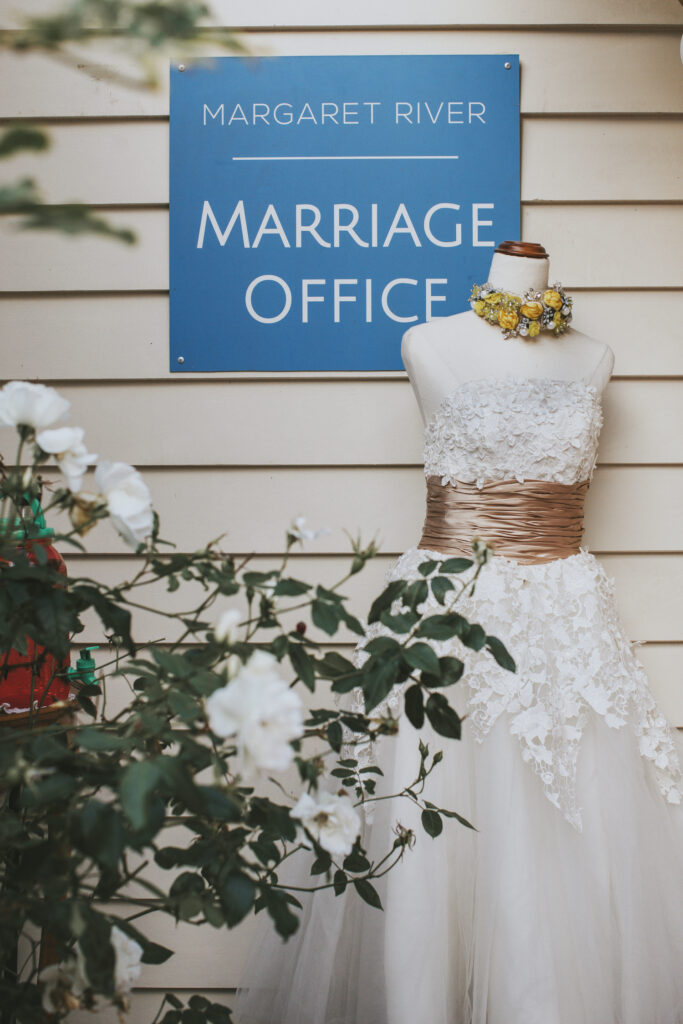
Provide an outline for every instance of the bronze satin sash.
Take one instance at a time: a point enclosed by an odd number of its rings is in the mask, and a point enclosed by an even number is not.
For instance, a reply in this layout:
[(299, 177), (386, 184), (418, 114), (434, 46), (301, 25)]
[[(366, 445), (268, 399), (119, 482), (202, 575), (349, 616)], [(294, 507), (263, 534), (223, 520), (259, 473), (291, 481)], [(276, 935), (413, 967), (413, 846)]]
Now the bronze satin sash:
[(472, 541), (476, 535), (495, 552), (524, 563), (546, 562), (578, 553), (583, 533), (583, 512), (585, 495), (589, 485), (589, 479), (570, 485), (538, 480), (486, 482), (480, 489), (475, 484), (458, 481), (456, 486), (442, 485), (440, 476), (428, 476), (427, 481), (427, 509), (423, 531), (418, 548), (435, 550), (450, 555), (472, 556)]

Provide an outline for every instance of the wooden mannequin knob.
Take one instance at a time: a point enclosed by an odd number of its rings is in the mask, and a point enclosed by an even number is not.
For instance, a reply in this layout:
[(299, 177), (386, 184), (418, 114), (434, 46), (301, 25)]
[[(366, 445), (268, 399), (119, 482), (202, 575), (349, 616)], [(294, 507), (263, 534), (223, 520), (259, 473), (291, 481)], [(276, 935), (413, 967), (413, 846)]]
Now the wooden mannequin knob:
[(541, 259), (549, 259), (549, 254), (540, 243), (518, 241), (506, 240), (501, 243), (494, 252), (508, 255)]

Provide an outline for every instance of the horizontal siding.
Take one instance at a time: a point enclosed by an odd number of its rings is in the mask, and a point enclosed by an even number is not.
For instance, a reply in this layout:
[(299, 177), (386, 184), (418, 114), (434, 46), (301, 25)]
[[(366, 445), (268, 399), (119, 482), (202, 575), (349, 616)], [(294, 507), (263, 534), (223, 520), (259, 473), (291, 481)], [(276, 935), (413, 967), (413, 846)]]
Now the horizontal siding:
[[(422, 423), (407, 379), (345, 381), (341, 380), (291, 381), (190, 381), (178, 377), (172, 382), (158, 382), (151, 387), (143, 382), (66, 385), (60, 390), (72, 402), (71, 421), (86, 427), (89, 448), (105, 457), (131, 462), (140, 466), (419, 465), (422, 459)], [(683, 464), (683, 381), (617, 381), (608, 383), (603, 397), (604, 421), (598, 458), (601, 464)]]
[[(646, 123), (627, 117), (609, 119), (530, 117), (522, 120), (522, 158), (521, 193), (523, 202), (680, 201), (683, 197), (683, 135), (677, 122), (667, 118)], [(16, 176), (34, 176), (46, 184), (48, 201), (58, 203), (77, 200), (106, 205), (151, 205), (168, 203), (169, 125), (165, 119), (146, 121), (89, 121), (53, 125), (50, 131), (51, 148), (46, 154), (17, 156), (8, 166)], [(561, 159), (547, 161), (547, 153), (561, 154)]]
[[(683, 727), (683, 642), (642, 642), (633, 649), (647, 672), (653, 693), (670, 721)], [(128, 703), (132, 692), (123, 677), (112, 677), (107, 685), (106, 709), (108, 717), (115, 717)], [(308, 707), (322, 706), (330, 694), (319, 680), (316, 694), (311, 694), (302, 686), (300, 692)], [(353, 651), (354, 641), (321, 645), (322, 652), (333, 649), (348, 657)], [(111, 649), (105, 644), (94, 654), (101, 664), (111, 657)]]
[[(521, 213), (524, 238), (541, 239), (553, 258), (552, 275), (560, 278), (566, 288), (680, 288), (681, 278), (679, 265), (680, 239), (683, 234), (683, 204), (638, 205), (617, 205), (526, 205)], [(15, 217), (0, 226), (0, 239), (8, 256), (1, 288), (6, 292), (53, 291), (167, 290), (168, 286), (168, 213), (166, 209), (129, 209), (106, 212), (113, 226), (135, 230), (139, 242), (132, 246), (96, 237), (76, 239), (52, 234), (17, 231)], [(265, 212), (266, 202), (258, 211), (247, 205), (247, 221), (252, 238)], [(215, 210), (218, 220), (227, 222), (234, 206), (226, 203), (225, 211)], [(240, 252), (238, 245), (222, 251), (227, 268), (232, 254)], [(392, 218), (394, 211), (386, 211), (380, 206), (380, 217)], [(269, 239), (275, 252), (283, 243)], [(287, 211), (278, 210), (283, 221)]]
[[(200, 542), (225, 534), (223, 545), (233, 554), (282, 551), (287, 527), (295, 516), (305, 516), (312, 527), (324, 526), (332, 531), (305, 546), (311, 554), (338, 554), (350, 550), (345, 528), (368, 539), (378, 530), (383, 553), (397, 554), (419, 541), (426, 499), (422, 467), (338, 467), (198, 468), (147, 469), (144, 473), (162, 522), (164, 537), (173, 541), (181, 551), (193, 551)], [(683, 473), (676, 467), (597, 467), (587, 495), (584, 544), (595, 552), (659, 552), (679, 549), (683, 540)], [(88, 549), (92, 554), (130, 553), (107, 524), (88, 534)], [(202, 495), (201, 537), (189, 496)], [(52, 524), (59, 527), (61, 521), (53, 515)], [(656, 519), (650, 514), (653, 507), (659, 510)], [(629, 516), (622, 516), (622, 509), (629, 508)]]
[[(680, 614), (680, 596), (683, 586), (683, 554), (604, 554), (599, 559), (605, 570), (615, 581), (618, 605), (628, 639), (639, 642), (678, 643), (683, 641), (683, 620)], [(348, 598), (350, 607), (358, 616), (366, 615), (372, 600), (383, 589), (385, 574), (395, 560), (393, 556), (380, 554), (360, 573), (349, 580), (341, 590)], [(304, 554), (295, 556), (290, 565), (290, 574), (306, 581), (331, 586), (348, 572), (350, 556)], [(88, 557), (66, 555), (70, 576), (87, 576), (96, 573), (98, 578), (114, 585), (131, 576), (138, 565), (133, 557), (125, 561), (114, 556)], [(155, 584), (145, 588), (145, 598), (152, 607), (168, 612), (190, 609), (204, 592), (197, 584), (190, 583), (173, 593), (167, 593), (164, 586)], [(141, 643), (154, 639), (172, 642), (181, 634), (175, 622), (147, 611), (139, 611), (134, 639)], [(79, 642), (98, 642), (101, 636), (93, 619), (79, 638)], [(258, 570), (274, 568), (274, 559), (259, 554), (249, 563)], [(329, 642), (329, 636), (311, 627), (310, 635), (320, 642)], [(345, 642), (353, 641), (353, 633), (341, 629), (335, 640)], [(293, 628), (298, 620), (296, 612), (282, 617), (288, 628)]]
[[(640, 0), (637, 4), (614, 0), (529, 0), (511, 6), (508, 0), (479, 0), (475, 6), (468, 0), (429, 0), (418, 7), (409, 0), (367, 3), (360, 0), (347, 0), (342, 11), (335, 7), (327, 7), (314, 0), (281, 0), (276, 5), (269, 0), (222, 0), (213, 6), (206, 24), (248, 27), (336, 27), (340, 25), (369, 26), (377, 25), (419, 28), (427, 25), (440, 26), (456, 25), (479, 26), (587, 26), (661, 26), (680, 25), (683, 20), (672, 0)], [(0, 25), (11, 28), (20, 25), (23, 15), (43, 12), (51, 6), (45, 0), (25, 0), (20, 7), (5, 2), (0, 9)]]
[[(680, 29), (589, 32), (490, 28), (484, 31), (448, 29), (437, 31), (427, 29), (410, 33), (383, 30), (362, 32), (343, 30), (244, 34), (243, 41), (254, 55), (425, 53), (444, 54), (519, 53), (521, 64), (521, 109), (524, 114), (666, 114), (683, 112), (683, 84), (681, 80), (679, 48)], [(136, 90), (112, 80), (105, 69), (134, 74), (136, 69), (111, 49), (94, 45), (81, 53), (78, 70), (38, 55), (19, 56), (5, 53), (0, 69), (0, 117), (57, 118), (103, 117), (129, 118), (162, 116), (168, 113), (168, 96), (166, 84), (157, 90)], [(161, 82), (167, 79), (160, 64)]]
[[(3, 355), (3, 372), (6, 377), (51, 380), (138, 380), (155, 381), (179, 377), (169, 371), (168, 342), (169, 318), (167, 295), (107, 294), (0, 296), (0, 332), (9, 342)], [(633, 290), (579, 291), (575, 291), (573, 323), (578, 330), (607, 342), (615, 352), (614, 377), (683, 377), (683, 329), (680, 314), (682, 292)], [(193, 374), (184, 379), (255, 379), (253, 373)], [(335, 374), (262, 373), (256, 376), (275, 379), (329, 377)], [(339, 374), (345, 378), (404, 376), (402, 371), (383, 374)]]

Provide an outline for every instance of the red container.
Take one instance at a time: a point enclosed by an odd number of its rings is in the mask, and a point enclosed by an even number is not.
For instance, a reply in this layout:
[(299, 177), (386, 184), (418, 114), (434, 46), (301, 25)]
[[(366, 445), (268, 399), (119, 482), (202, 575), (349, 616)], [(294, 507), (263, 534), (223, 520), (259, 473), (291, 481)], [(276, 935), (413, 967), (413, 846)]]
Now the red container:
[[(0, 713), (10, 714), (28, 711), (31, 705), (31, 692), (33, 687), (33, 708), (48, 707), (58, 701), (68, 699), (71, 684), (64, 678), (57, 678), (56, 674), (65, 675), (70, 663), (69, 654), (60, 662), (44, 648), (27, 637), (26, 641), (27, 647), (26, 654), (13, 649), (8, 653), (6, 666), (4, 655), (0, 661)], [(32, 563), (38, 564), (34, 549), (40, 545), (47, 557), (47, 564), (66, 577), (66, 566), (61, 554), (49, 543), (54, 531), (43, 527), (42, 513), (36, 519), (37, 530), (33, 537), (21, 539), (18, 544)]]

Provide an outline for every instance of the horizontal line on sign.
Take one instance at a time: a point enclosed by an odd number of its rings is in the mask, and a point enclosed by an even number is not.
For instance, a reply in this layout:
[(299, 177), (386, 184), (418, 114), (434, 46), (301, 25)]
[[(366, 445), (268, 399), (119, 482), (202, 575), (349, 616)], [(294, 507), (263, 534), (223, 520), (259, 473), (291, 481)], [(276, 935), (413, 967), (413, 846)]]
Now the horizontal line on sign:
[(326, 155), (312, 156), (233, 156), (231, 160), (238, 161), (289, 161), (320, 160), (456, 160), (460, 158), (456, 155), (336, 155)]

